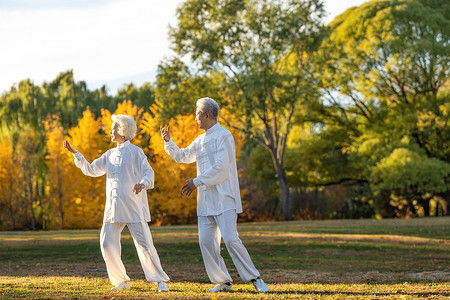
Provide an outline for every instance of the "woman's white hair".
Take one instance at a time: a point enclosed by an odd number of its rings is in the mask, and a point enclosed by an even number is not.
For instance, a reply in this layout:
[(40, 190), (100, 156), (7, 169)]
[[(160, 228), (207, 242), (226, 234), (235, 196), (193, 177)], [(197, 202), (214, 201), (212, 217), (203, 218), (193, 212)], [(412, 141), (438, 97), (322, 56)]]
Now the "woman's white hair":
[(133, 117), (126, 115), (120, 114), (116, 114), (118, 115), (112, 115), (112, 119), (114, 123), (115, 122), (119, 124), (118, 131), (118, 133), (126, 139), (128, 140), (132, 140), (136, 135), (137, 127)]
[(203, 112), (208, 112), (217, 122), (219, 111), (219, 106), (217, 102), (211, 98), (210, 97), (206, 97), (204, 98), (198, 99), (196, 103), (196, 106), (200, 108)]

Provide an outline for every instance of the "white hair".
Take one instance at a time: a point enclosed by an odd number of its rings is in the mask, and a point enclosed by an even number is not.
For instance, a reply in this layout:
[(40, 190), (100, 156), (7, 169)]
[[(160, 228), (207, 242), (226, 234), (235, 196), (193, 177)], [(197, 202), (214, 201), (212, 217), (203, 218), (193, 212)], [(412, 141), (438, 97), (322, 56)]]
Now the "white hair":
[(126, 115), (120, 114), (116, 114), (118, 115), (112, 115), (112, 119), (114, 123), (115, 122), (119, 124), (118, 131), (118, 133), (126, 139), (128, 140), (132, 140), (136, 135), (137, 127), (133, 117)]
[(208, 112), (217, 122), (219, 111), (219, 106), (217, 102), (211, 98), (207, 97), (196, 100), (197, 101), (196, 106), (200, 108), (203, 112)]

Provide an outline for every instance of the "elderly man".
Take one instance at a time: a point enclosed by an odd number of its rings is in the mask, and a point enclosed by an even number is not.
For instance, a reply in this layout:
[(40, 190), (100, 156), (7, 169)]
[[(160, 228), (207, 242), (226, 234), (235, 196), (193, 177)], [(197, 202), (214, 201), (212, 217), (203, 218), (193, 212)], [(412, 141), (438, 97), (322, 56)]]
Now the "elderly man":
[(128, 115), (112, 115), (113, 124), (110, 133), (112, 142), (118, 143), (116, 147), (107, 151), (99, 158), (90, 163), (75, 149), (65, 140), (64, 147), (73, 154), (76, 166), (86, 175), (96, 177), (107, 174), (106, 190), (107, 196), (102, 227), (100, 237), (100, 242), (102, 254), (105, 261), (110, 281), (114, 286), (112, 290), (130, 289), (130, 282), (121, 259), (120, 235), (125, 226), (127, 226), (133, 238), (144, 273), (147, 281), (158, 283), (157, 291), (169, 291), (166, 282), (170, 279), (163, 270), (156, 250), (154, 246), (149, 226), (150, 216), (146, 190), (154, 187), (154, 173), (142, 149), (129, 142), (135, 137), (137, 128), (134, 119)]
[(238, 236), (237, 227), (237, 214), (242, 212), (242, 207), (239, 188), (234, 138), (231, 133), (217, 122), (219, 106), (212, 98), (197, 99), (196, 115), (195, 119), (200, 127), (205, 133), (200, 135), (186, 148), (180, 149), (170, 138), (170, 126), (160, 128), (162, 136), (165, 142), (165, 152), (178, 163), (197, 163), (197, 177), (189, 179), (180, 191), (188, 197), (198, 187), (197, 200), (197, 206), (199, 242), (206, 270), (211, 281), (217, 285), (208, 292), (232, 291), (232, 280), (228, 272), (223, 259), (220, 254), (220, 243), (222, 237), (239, 274), (243, 281), (251, 281), (258, 292), (268, 292), (268, 286), (259, 278), (260, 274), (254, 266), (246, 249)]

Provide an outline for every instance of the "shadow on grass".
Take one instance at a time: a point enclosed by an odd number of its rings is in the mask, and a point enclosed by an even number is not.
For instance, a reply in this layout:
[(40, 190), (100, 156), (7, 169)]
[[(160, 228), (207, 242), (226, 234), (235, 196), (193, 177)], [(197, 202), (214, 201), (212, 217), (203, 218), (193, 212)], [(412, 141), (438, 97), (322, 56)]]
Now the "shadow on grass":
[[(330, 291), (305, 291), (307, 292), (301, 291), (277, 291), (275, 292), (270, 292), (266, 293), (276, 295), (281, 294), (286, 295), (286, 294), (290, 295), (309, 296), (313, 295), (320, 296), (363, 296), (368, 297), (366, 296), (388, 297), (386, 296), (395, 297), (409, 296), (420, 297), (425, 297), (423, 298), (434, 296), (441, 296), (446, 297), (450, 296), (450, 292), (442, 292), (444, 293), (436, 292), (420, 292), (416, 293), (400, 292), (391, 292), (393, 293), (385, 292), (350, 292), (352, 291), (344, 292), (340, 291), (336, 292)], [(257, 291), (253, 293), (258, 294)]]

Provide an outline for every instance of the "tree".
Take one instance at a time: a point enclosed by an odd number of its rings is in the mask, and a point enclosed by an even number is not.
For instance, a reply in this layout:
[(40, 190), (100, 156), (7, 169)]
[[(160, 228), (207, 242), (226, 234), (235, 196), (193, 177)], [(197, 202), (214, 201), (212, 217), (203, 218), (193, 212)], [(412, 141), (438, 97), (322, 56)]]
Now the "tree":
[(154, 103), (155, 99), (155, 94), (154, 87), (149, 83), (144, 83), (141, 87), (137, 88), (133, 83), (127, 84), (129, 85), (124, 85), (122, 89), (118, 90), (116, 97), (120, 103), (120, 101), (130, 100), (133, 104), (138, 106), (142, 108), (146, 111), (149, 111), (149, 107)]
[[(330, 23), (328, 27), (329, 33), (314, 56), (316, 69), (316, 77), (321, 79), (321, 86), (325, 95), (319, 110), (323, 116), (322, 126), (346, 128), (349, 134), (349, 145), (341, 145), (355, 171), (352, 179), (370, 182), (374, 198), (378, 194), (385, 195), (376, 200), (390, 204), (390, 194), (409, 198), (410, 203), (423, 198), (426, 193), (439, 193), (446, 192), (435, 186), (440, 182), (446, 187), (450, 178), (448, 172), (448, 138), (450, 130), (446, 106), (449, 98), (447, 85), (449, 72), (450, 33), (449, 6), (448, 1), (420, 1), (414, 0), (394, 1), (370, 1), (358, 7), (349, 9)], [(407, 171), (412, 165), (423, 171), (433, 165), (433, 176), (417, 176)], [(408, 163), (399, 158), (399, 153), (415, 161)], [(398, 170), (385, 177), (386, 172), (393, 168)], [(421, 201), (427, 215), (426, 201)]]
[(20, 226), (17, 219), (22, 213), (21, 211), (23, 207), (20, 203), (19, 196), (21, 192), (19, 182), (21, 182), (21, 176), (19, 168), (17, 168), (18, 162), (14, 153), (14, 149), (10, 141), (5, 137), (0, 144), (0, 189), (5, 192), (0, 193), (0, 206), (2, 214), (0, 217), (0, 228), (4, 229), (8, 228), (14, 230)]
[[(155, 188), (151, 193), (152, 210), (157, 211), (157, 216), (160, 218), (159, 223), (178, 223), (185, 224), (192, 220), (195, 215), (196, 209), (196, 199), (195, 195), (188, 197), (182, 195), (180, 189), (187, 179), (195, 177), (196, 172), (196, 168), (195, 164), (178, 164), (168, 157), (164, 149), (164, 144), (159, 131), (158, 109), (163, 105), (157, 102), (152, 108), (153, 116), (149, 113), (145, 114), (143, 123), (141, 128), (147, 135), (151, 137), (150, 144), (152, 148), (152, 167), (155, 172)], [(172, 129), (171, 133), (172, 137), (181, 147), (186, 147), (201, 133), (192, 115), (185, 115), (183, 116), (178, 116), (169, 122)]]
[(162, 105), (158, 106), (158, 113), (160, 121), (166, 122), (171, 119), (179, 115), (184, 115), (191, 114), (193, 109), (195, 109), (195, 100), (207, 96), (217, 99), (219, 96), (219, 85), (220, 75), (214, 74), (210, 76), (203, 74), (198, 74), (194, 72), (184, 63), (176, 57), (165, 60), (159, 64), (156, 79), (156, 96), (158, 100)]
[[(72, 183), (70, 189), (71, 196), (70, 209), (70, 213), (66, 213), (66, 226), (70, 228), (90, 228), (98, 226), (102, 221), (102, 217), (105, 204), (105, 185), (106, 183), (105, 176), (97, 177), (93, 177), (85, 176), (72, 162), (70, 172), (74, 174)], [(96, 119), (90, 110), (86, 109), (83, 113), (83, 118), (79, 119), (78, 125), (72, 128), (68, 132), (68, 139), (73, 146), (83, 154), (87, 161), (91, 162), (107, 150), (107, 144), (104, 142), (105, 138), (101, 131), (101, 121)]]
[(1, 128), (0, 136), (9, 136), (13, 140), (17, 140), (17, 135), (25, 129), (30, 130), (37, 130), (42, 124), (40, 123), (43, 117), (45, 118), (46, 112), (45, 105), (43, 105), (43, 100), (44, 98), (38, 86), (35, 86), (31, 80), (27, 79), (20, 82), (17, 87), (13, 86), (9, 92), (2, 95), (0, 102), (0, 115), (2, 116), (0, 120)]
[(213, 1), (187, 0), (177, 9), (178, 27), (171, 28), (170, 35), (175, 49), (180, 56), (189, 55), (192, 60), (199, 63), (201, 69), (211, 73), (221, 73), (223, 80), (221, 88), (222, 96), (221, 102), (236, 116), (238, 121), (229, 125), (240, 130), (257, 141), (270, 151), (280, 187), (280, 196), (285, 220), (291, 220), (291, 210), (288, 184), (283, 164), (287, 139), (292, 125), (292, 116), (301, 103), (313, 94), (309, 84), (311, 78), (303, 68), (303, 61), (314, 48), (318, 40), (322, 17), (324, 13), (322, 2), (318, 0), (296, 1), (217, 0)]
[(64, 129), (63, 129), (58, 117), (53, 117), (45, 121), (44, 124), (46, 131), (46, 143), (47, 153), (45, 158), (48, 170), (48, 176), (47, 180), (48, 188), (48, 193), (47, 197), (48, 206), (46, 212), (48, 216), (49, 226), (53, 225), (53, 215), (55, 215), (55, 210), (57, 210), (59, 215), (59, 228), (65, 228), (65, 215), (70, 205), (71, 195), (71, 191), (73, 180), (71, 169), (73, 168), (73, 157), (62, 146), (65, 139)]
[(16, 146), (17, 148), (18, 165), (23, 178), (22, 190), (20, 196), (26, 209), (26, 222), (25, 226), (34, 230), (43, 225), (38, 223), (39, 219), (42, 215), (41, 205), (42, 205), (41, 199), (43, 195), (43, 185), (45, 169), (43, 159), (44, 146), (43, 145), (43, 139), (40, 133), (31, 129), (20, 132)]

